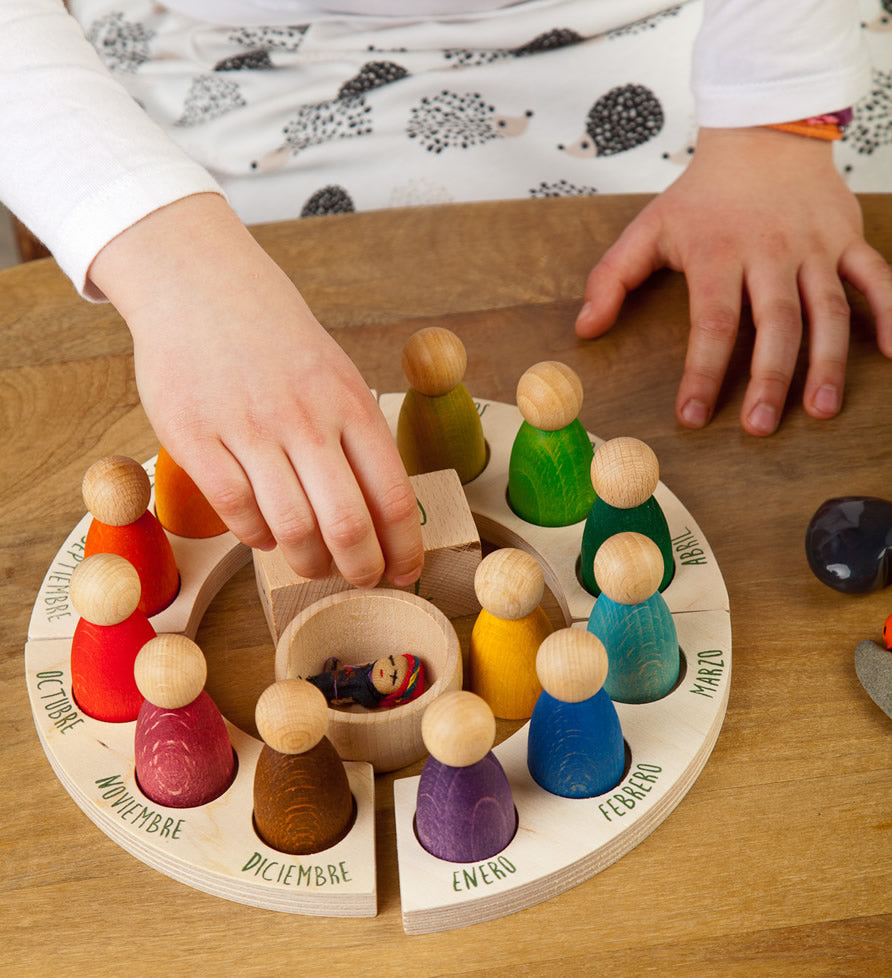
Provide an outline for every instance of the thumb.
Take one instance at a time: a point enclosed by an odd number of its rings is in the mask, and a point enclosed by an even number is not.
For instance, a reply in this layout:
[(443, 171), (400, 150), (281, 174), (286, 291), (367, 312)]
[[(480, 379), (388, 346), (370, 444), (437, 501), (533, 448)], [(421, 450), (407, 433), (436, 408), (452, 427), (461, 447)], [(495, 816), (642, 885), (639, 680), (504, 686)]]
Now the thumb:
[(660, 243), (660, 222), (653, 218), (649, 206), (629, 224), (618, 239), (604, 254), (588, 276), (585, 289), (585, 301), (577, 316), (575, 330), (579, 337), (589, 339), (602, 335), (614, 324), (627, 293), (642, 284), (651, 274), (665, 264)]

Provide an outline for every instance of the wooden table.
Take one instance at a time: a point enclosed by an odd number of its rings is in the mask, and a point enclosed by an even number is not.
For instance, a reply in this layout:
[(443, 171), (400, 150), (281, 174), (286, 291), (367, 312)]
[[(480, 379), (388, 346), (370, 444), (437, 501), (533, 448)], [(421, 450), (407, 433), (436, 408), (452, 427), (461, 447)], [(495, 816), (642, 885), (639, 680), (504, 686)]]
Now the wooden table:
[[(851, 598), (824, 587), (808, 572), (803, 545), (806, 524), (823, 499), (852, 492), (892, 497), (892, 366), (877, 353), (865, 304), (855, 295), (846, 408), (833, 422), (812, 421), (799, 406), (805, 369), (796, 373), (788, 415), (777, 435), (760, 441), (740, 432), (737, 415), (747, 379), (751, 330), (745, 328), (714, 423), (701, 433), (683, 430), (672, 416), (687, 334), (685, 283), (679, 275), (660, 273), (626, 303), (620, 325), (597, 342), (577, 342), (571, 328), (588, 268), (643, 203), (643, 198), (592, 198), (432, 208), (323, 218), (256, 229), (259, 240), (293, 277), (318, 314), (378, 391), (403, 391), (400, 348), (415, 328), (442, 323), (458, 333), (469, 351), (466, 386), (479, 397), (511, 402), (519, 374), (539, 359), (561, 359), (579, 371), (586, 388), (582, 422), (603, 438), (628, 433), (649, 442), (662, 462), (662, 478), (694, 515), (715, 551), (731, 596), (734, 669), (729, 709), (713, 756), (680, 807), (636, 849), (606, 871), (553, 900), (515, 915), (457, 931), (408, 938), (401, 929), (390, 776), (377, 778), (378, 917), (330, 921), (252, 909), (199, 893), (144, 866), (110, 841), (78, 810), (50, 769), (34, 731), (24, 680), (22, 650), (37, 589), (59, 545), (83, 513), (79, 479), (92, 460), (114, 451), (148, 459), (158, 447), (137, 399), (128, 332), (111, 308), (83, 303), (49, 259), (0, 273), (2, 388), (3, 637), (2, 654), (2, 973), (13, 975), (353, 975), (369, 973), (420, 975), (876, 975), (892, 973), (892, 727), (855, 678), (852, 653), (859, 639), (878, 636), (892, 605), (889, 591)], [(219, 592), (197, 635), (212, 668), (210, 690), (232, 721), (250, 730), (254, 702), (272, 668), (272, 648), (247, 567)], [(864, 197), (868, 239), (892, 257), (892, 196)]]

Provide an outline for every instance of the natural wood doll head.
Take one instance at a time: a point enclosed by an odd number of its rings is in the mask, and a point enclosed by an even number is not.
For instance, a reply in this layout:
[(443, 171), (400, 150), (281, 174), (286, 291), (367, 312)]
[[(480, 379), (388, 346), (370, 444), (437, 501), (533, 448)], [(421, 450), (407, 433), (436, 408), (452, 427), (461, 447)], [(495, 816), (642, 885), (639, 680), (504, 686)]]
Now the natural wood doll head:
[(524, 419), (535, 428), (546, 431), (554, 431), (566, 427), (577, 418), (583, 404), (583, 390), (580, 378), (572, 368), (558, 361), (542, 361), (529, 368), (521, 377), (516, 389), (516, 403)]
[(640, 440), (629, 437), (618, 437), (604, 443), (595, 452), (591, 465), (592, 484), (597, 494), (603, 501), (616, 508), (629, 509), (644, 503), (653, 495), (659, 480), (659, 464), (656, 456), (650, 447)]
[(428, 327), (415, 332), (407, 341), (402, 354), (402, 366), (409, 385), (418, 392), (429, 397), (442, 396), (456, 387), (463, 379), (467, 365), (466, 349), (459, 337), (449, 330), (441, 327)]
[(122, 455), (111, 455), (98, 460), (85, 473), (82, 484), (82, 493), (87, 509), (95, 519), (108, 525), (122, 526), (136, 521), (146, 512), (150, 500), (151, 488), (149, 477), (140, 464), (133, 459)]

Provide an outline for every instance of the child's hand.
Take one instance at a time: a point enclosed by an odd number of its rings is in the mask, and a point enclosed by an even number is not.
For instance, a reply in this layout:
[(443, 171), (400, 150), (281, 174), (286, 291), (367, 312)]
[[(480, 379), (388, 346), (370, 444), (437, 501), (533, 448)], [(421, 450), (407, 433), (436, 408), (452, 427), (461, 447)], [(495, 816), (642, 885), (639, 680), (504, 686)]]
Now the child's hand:
[(778, 425), (799, 352), (804, 318), (809, 327), (809, 366), (803, 398), (805, 409), (817, 419), (837, 415), (842, 402), (849, 333), (849, 310), (841, 280), (848, 281), (866, 296), (875, 318), (878, 348), (892, 358), (892, 271), (881, 255), (864, 243), (860, 207), (834, 168), (830, 143), (763, 128), (701, 130), (694, 158), (678, 180), (644, 209), (589, 274), (585, 304), (577, 317), (576, 332), (582, 338), (598, 337), (612, 327), (626, 294), (662, 266), (685, 272), (689, 289), (691, 329), (685, 366), (676, 401), (676, 413), (682, 424), (696, 429), (709, 422), (737, 335), (743, 293), (748, 294), (756, 330), (750, 381), (741, 407), (741, 426), (754, 435), (770, 435)]
[(292, 567), (306, 578), (327, 575), (332, 559), (346, 580), (358, 586), (373, 586), (384, 573), (397, 586), (409, 584), (419, 576), (423, 558), (417, 502), (389, 430), (366, 384), (348, 357), (315, 319), (291, 282), (258, 245), (219, 196), (204, 194), (186, 198), (151, 214), (107, 245), (92, 264), (91, 278), (122, 313), (133, 334), (137, 381), (144, 408), (164, 448), (186, 469), (233, 532), (249, 546), (267, 548), (278, 542)]

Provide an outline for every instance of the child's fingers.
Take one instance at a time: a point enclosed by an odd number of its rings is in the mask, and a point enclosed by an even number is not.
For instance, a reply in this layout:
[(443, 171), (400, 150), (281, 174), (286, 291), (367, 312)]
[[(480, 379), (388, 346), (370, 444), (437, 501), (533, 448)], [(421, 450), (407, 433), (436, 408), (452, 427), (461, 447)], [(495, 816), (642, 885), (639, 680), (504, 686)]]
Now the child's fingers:
[(685, 271), (688, 285), (691, 326), (683, 374), (676, 399), (676, 414), (680, 422), (689, 428), (701, 428), (710, 420), (738, 333), (741, 303), (742, 273), (738, 265), (732, 261), (715, 261), (710, 259), (693, 262)]
[(420, 526), (421, 522), (417, 499), (386, 423), (376, 408), (377, 417), (372, 419), (368, 428), (358, 424), (352, 425), (344, 432), (343, 448), (371, 515), (378, 541), (384, 556), (386, 577), (395, 586), (405, 586), (417, 580), (422, 570), (424, 555)]
[(240, 541), (253, 548), (267, 549), (275, 545), (275, 537), (257, 505), (252, 485), (243, 468), (223, 444), (215, 438), (201, 441), (196, 444), (182, 444), (171, 435), (164, 444), (173, 457), (181, 459), (190, 476), (216, 512)]
[(249, 546), (263, 548), (278, 544), (286, 561), (300, 576), (318, 578), (330, 572), (331, 558), (311, 506), (289, 459), (277, 445), (259, 446), (221, 445), (221, 450), (212, 461), (202, 454), (202, 462), (189, 472), (220, 516), (238, 538)]
[(295, 462), (300, 458), (304, 489), (315, 513), (322, 539), (338, 570), (347, 581), (357, 587), (366, 588), (374, 587), (382, 577), (385, 567), (384, 558), (366, 502), (339, 443), (335, 443), (309, 456), (306, 451), (293, 453)]
[(795, 271), (784, 263), (769, 262), (752, 269), (746, 276), (756, 333), (751, 365), (751, 376), (741, 408), (741, 425), (751, 434), (761, 436), (773, 433), (777, 428), (795, 368), (802, 339), (802, 315)]
[(850, 310), (837, 270), (832, 264), (812, 262), (804, 264), (799, 274), (799, 289), (809, 326), (809, 366), (803, 397), (803, 404), (807, 412), (814, 417), (824, 419), (835, 416), (841, 408), (843, 395), (850, 328)]
[(867, 299), (874, 317), (879, 350), (887, 357), (892, 358), (892, 268), (881, 255), (862, 240), (858, 240), (843, 252), (839, 264), (839, 275), (857, 288)]
[(577, 317), (575, 329), (580, 338), (592, 338), (602, 335), (614, 324), (627, 293), (640, 285), (655, 271), (665, 264), (660, 244), (659, 223), (646, 208), (624, 231), (617, 241), (607, 250), (588, 276), (585, 289), (585, 302)]

